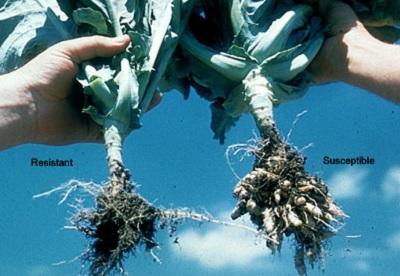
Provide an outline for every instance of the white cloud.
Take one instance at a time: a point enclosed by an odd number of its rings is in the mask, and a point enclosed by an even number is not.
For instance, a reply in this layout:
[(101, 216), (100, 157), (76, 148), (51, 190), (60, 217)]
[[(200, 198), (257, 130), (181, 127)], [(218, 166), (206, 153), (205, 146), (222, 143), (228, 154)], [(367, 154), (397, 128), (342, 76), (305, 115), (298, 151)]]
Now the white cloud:
[(400, 231), (396, 233), (395, 233), (388, 238), (387, 240), (387, 244), (389, 248), (396, 251), (400, 251)]
[(36, 265), (31, 267), (30, 267), (27, 272), (27, 275), (32, 276), (37, 276), (52, 275), (51, 270), (52, 269), (48, 266), (42, 265)]
[(372, 271), (374, 262), (379, 258), (381, 258), (385, 255), (382, 251), (375, 249), (359, 247), (346, 247), (333, 254), (341, 263), (344, 260), (346, 260), (346, 264), (349, 268), (358, 273), (367, 273)]
[(361, 260), (357, 260), (354, 264), (353, 267), (356, 271), (365, 273), (370, 271), (371, 270), (371, 266), (369, 262), (363, 259), (359, 259)]
[(390, 169), (386, 175), (383, 182), (382, 189), (386, 200), (400, 199), (400, 167), (398, 166)]
[(350, 247), (343, 248), (338, 251), (336, 255), (340, 258), (344, 258), (353, 260), (358, 259), (367, 259), (371, 258), (376, 255), (381, 255), (381, 253), (376, 250), (364, 247), (354, 247), (348, 246)]
[(337, 199), (345, 199), (356, 198), (362, 195), (362, 187), (368, 173), (365, 169), (353, 168), (347, 168), (334, 174), (327, 183), (328, 183), (330, 193)]
[(254, 234), (241, 229), (223, 226), (218, 225), (207, 229), (202, 228), (187, 230), (179, 235), (179, 246), (172, 245), (173, 251), (177, 256), (191, 260), (196, 261), (205, 267), (215, 269), (230, 267), (242, 268), (257, 267), (266, 263), (265, 257), (269, 254), (264, 242), (258, 243)]

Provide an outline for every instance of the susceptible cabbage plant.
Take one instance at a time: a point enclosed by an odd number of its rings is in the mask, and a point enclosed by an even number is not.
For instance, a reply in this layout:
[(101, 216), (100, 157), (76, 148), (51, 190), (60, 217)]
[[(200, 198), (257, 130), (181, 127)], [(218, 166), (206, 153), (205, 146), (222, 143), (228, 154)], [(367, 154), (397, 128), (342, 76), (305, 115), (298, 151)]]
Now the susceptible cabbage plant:
[[(97, 59), (83, 63), (77, 79), (83, 87), (85, 102), (84, 112), (103, 128), (110, 179), (105, 186), (79, 183), (55, 189), (67, 189), (64, 199), (75, 187), (82, 187), (96, 198), (96, 208), (80, 209), (72, 219), (75, 228), (91, 238), (91, 244), (83, 257), (90, 262), (89, 274), (103, 275), (122, 268), (122, 258), (142, 244), (150, 250), (157, 245), (154, 236), (157, 227), (165, 227), (177, 219), (190, 218), (195, 220), (215, 222), (212, 218), (183, 210), (165, 210), (153, 206), (137, 193), (123, 162), (122, 155), (123, 140), (131, 131), (140, 127), (140, 118), (148, 108), (155, 91), (180, 90), (187, 98), (190, 88), (194, 88), (199, 95), (211, 102), (212, 118), (211, 128), (222, 143), (226, 133), (243, 113), (252, 113), (262, 139), (254, 153), (255, 159), (254, 169), (235, 186), (234, 193), (239, 202), (232, 214), (233, 220), (248, 212), (260, 232), (265, 234), (267, 246), (274, 251), (280, 249), (284, 235), (293, 236), (296, 243), (295, 265), (300, 275), (305, 274), (305, 258), (312, 264), (323, 258), (323, 242), (336, 232), (334, 225), (344, 214), (329, 195), (327, 187), (319, 177), (309, 175), (305, 169), (305, 159), (293, 146), (286, 143), (280, 135), (273, 118), (273, 108), (283, 102), (301, 97), (311, 84), (306, 68), (321, 48), (324, 38), (324, 27), (311, 6), (297, 4), (291, 0), (82, 0), (73, 1), (51, 0), (0, 0), (0, 73), (6, 73), (21, 66), (41, 51), (58, 42), (75, 37), (96, 34), (111, 36), (128, 34), (133, 42), (123, 54), (110, 58)], [(397, 4), (393, 1), (349, 1), (365, 21), (373, 25), (392, 25), (398, 21)]]
[[(293, 236), (296, 246), (295, 263), (298, 273), (303, 276), (306, 272), (306, 259), (313, 267), (315, 263), (323, 264), (325, 241), (337, 232), (337, 227), (346, 215), (336, 204), (328, 192), (328, 188), (321, 178), (307, 173), (305, 167), (305, 158), (282, 138), (274, 122), (273, 108), (281, 103), (301, 97), (312, 83), (306, 69), (321, 48), (324, 38), (324, 27), (319, 16), (315, 12), (311, 6), (298, 4), (299, 1), (215, 0), (211, 1), (203, 0), (201, 5), (194, 9), (187, 28), (180, 40), (180, 47), (176, 54), (176, 62), (171, 64), (175, 73), (178, 61), (186, 65), (179, 66), (182, 84), (184, 80), (193, 87), (200, 96), (211, 102), (212, 119), (211, 126), (216, 138), (223, 142), (227, 131), (231, 128), (243, 113), (251, 113), (262, 138), (256, 150), (250, 149), (255, 157), (254, 169), (235, 186), (234, 196), (239, 200), (231, 215), (233, 220), (248, 212), (253, 223), (270, 237), (266, 243), (272, 252), (279, 251), (285, 236)], [(398, 4), (380, 1), (352, 1), (353, 6), (367, 24), (375, 26), (393, 24), (397, 15), (388, 8)]]
[[(296, 242), (295, 264), (300, 275), (305, 274), (305, 257), (312, 265), (324, 257), (323, 241), (335, 233), (334, 224), (345, 215), (334, 202), (321, 178), (309, 175), (305, 169), (305, 158), (292, 146), (286, 143), (280, 135), (273, 119), (273, 107), (280, 103), (303, 95), (310, 83), (305, 69), (316, 55), (322, 45), (324, 38), (320, 18), (316, 17), (312, 8), (307, 5), (296, 5), (291, 1), (203, 1), (203, 9), (192, 16), (188, 27), (180, 41), (183, 56), (188, 57), (191, 70), (188, 77), (199, 93), (212, 102), (212, 128), (222, 143), (225, 133), (243, 113), (250, 112), (254, 118), (262, 139), (257, 150), (253, 153), (256, 159), (253, 170), (235, 186), (234, 195), (239, 201), (231, 216), (235, 219), (246, 213), (250, 214), (251, 219), (256, 226), (266, 232), (271, 239), (267, 241), (267, 246), (274, 252), (280, 249), (284, 235), (289, 236), (293, 235)], [(229, 19), (222, 23), (212, 21), (217, 17)], [(203, 29), (212, 30), (215, 35), (201, 33)]]

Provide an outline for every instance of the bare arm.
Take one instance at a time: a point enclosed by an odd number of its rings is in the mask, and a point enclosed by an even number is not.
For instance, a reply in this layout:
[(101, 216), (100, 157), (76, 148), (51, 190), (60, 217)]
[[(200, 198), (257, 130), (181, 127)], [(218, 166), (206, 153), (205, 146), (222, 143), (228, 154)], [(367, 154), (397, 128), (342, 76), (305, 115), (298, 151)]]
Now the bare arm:
[(400, 103), (400, 46), (388, 44), (380, 41), (367, 34), (359, 34), (360, 37), (356, 36), (350, 37), (346, 41), (348, 44), (348, 54), (349, 66), (348, 70), (339, 75), (339, 79), (349, 83), (371, 91), (380, 96), (397, 103)]
[(58, 145), (80, 142), (97, 142), (102, 140), (101, 128), (97, 125), (87, 116), (83, 115), (76, 98), (83, 97), (73, 90), (73, 85), (79, 62), (99, 56), (112, 56), (124, 50), (129, 42), (129, 38), (125, 36), (117, 39), (95, 36), (67, 41), (57, 44), (43, 52), (24, 66), (17, 70), (8, 74), (0, 76), (0, 150), (24, 143), (34, 143)]
[(320, 0), (320, 10), (328, 24), (331, 26), (329, 36), (326, 41), (324, 46), (310, 67), (310, 71), (314, 76), (315, 81), (319, 83), (323, 83), (331, 81), (340, 80), (368, 90), (380, 96), (397, 103), (400, 103), (400, 46), (389, 44), (381, 41), (372, 36), (358, 19), (356, 15), (351, 8), (347, 5), (338, 1), (332, 1)]
[(25, 80), (21, 79), (18, 75), (19, 74), (12, 73), (0, 76), (0, 149), (10, 147), (19, 144), (32, 142), (34, 138), (35, 127), (34, 122), (34, 106), (32, 103), (32, 98), (25, 84)]

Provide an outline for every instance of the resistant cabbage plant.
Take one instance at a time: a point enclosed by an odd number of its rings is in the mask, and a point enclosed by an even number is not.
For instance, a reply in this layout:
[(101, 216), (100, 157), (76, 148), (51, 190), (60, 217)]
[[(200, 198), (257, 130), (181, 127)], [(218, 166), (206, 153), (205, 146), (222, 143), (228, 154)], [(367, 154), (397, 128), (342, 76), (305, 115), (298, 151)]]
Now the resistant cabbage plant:
[[(138, 194), (123, 163), (122, 148), (124, 138), (140, 127), (140, 119), (147, 109), (156, 91), (179, 90), (187, 99), (190, 89), (194, 89), (201, 97), (211, 102), (212, 119), (211, 126), (216, 138), (223, 144), (227, 132), (244, 113), (250, 113), (254, 118), (261, 137), (256, 149), (252, 151), (255, 157), (254, 169), (235, 186), (234, 195), (239, 201), (231, 216), (234, 220), (247, 212), (257, 228), (256, 232), (266, 238), (266, 246), (274, 252), (280, 249), (285, 236), (293, 236), (296, 244), (295, 265), (300, 276), (306, 273), (306, 259), (312, 265), (324, 258), (324, 246), (326, 239), (337, 233), (335, 227), (346, 216), (333, 200), (321, 178), (308, 174), (305, 169), (305, 157), (283, 139), (274, 121), (273, 110), (279, 104), (302, 97), (312, 83), (306, 69), (322, 46), (326, 28), (313, 7), (290, 0), (83, 0), (73, 1), (51, 0), (0, 0), (0, 73), (6, 73), (19, 67), (53, 44), (71, 38), (96, 34), (111, 36), (130, 35), (132, 43), (125, 52), (111, 58), (95, 59), (82, 64), (77, 79), (82, 87), (85, 104), (84, 110), (103, 130), (110, 178), (105, 185), (72, 182), (55, 190), (65, 190), (64, 201), (74, 188), (83, 188), (96, 199), (94, 208), (79, 207), (72, 219), (73, 226), (91, 239), (90, 245), (83, 255), (83, 259), (89, 262), (89, 274), (100, 275), (123, 270), (122, 259), (142, 244), (150, 251), (156, 246), (155, 233), (157, 229), (166, 227), (173, 231), (177, 220), (189, 218), (200, 221), (219, 222), (213, 218), (186, 210), (168, 210), (155, 207)], [(366, 23), (376, 26), (393, 25), (398, 21), (399, 8), (395, 1), (348, 1)]]
[[(74, 227), (91, 239), (91, 243), (82, 258), (90, 263), (89, 270), (90, 274), (103, 275), (115, 270), (121, 270), (123, 256), (142, 244), (149, 250), (157, 245), (154, 236), (157, 220), (189, 217), (196, 218), (192, 213), (172, 210), (168, 212), (154, 207), (134, 191), (135, 187), (131, 181), (129, 172), (125, 169), (122, 157), (122, 144), (124, 139), (131, 131), (140, 127), (140, 117), (147, 110), (164, 72), (178, 42), (178, 38), (185, 27), (194, 1), (166, 0), (136, 1), (98, 0), (66, 1), (40, 0), (0, 1), (0, 24), (2, 28), (0, 58), (0, 72), (4, 73), (17, 68), (46, 48), (60, 41), (76, 37), (97, 34), (109, 36), (119, 36), (127, 33), (134, 42), (123, 54), (107, 59), (97, 59), (83, 63), (77, 79), (82, 85), (86, 104), (83, 111), (103, 128), (109, 172), (109, 178), (105, 186), (94, 185), (92, 186), (77, 182), (65, 187), (67, 189), (74, 189), (73, 184), (82, 187), (96, 198), (96, 207), (90, 209), (82, 208), (71, 219)], [(165, 222), (160, 222), (160, 226), (165, 226)]]

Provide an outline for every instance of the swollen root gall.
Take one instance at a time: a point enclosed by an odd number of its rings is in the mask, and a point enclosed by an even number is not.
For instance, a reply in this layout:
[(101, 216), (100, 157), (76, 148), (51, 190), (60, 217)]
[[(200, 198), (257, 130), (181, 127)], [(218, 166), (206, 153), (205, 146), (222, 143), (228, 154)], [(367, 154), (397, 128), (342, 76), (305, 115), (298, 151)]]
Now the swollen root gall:
[(295, 265), (300, 276), (306, 273), (305, 258), (313, 266), (315, 262), (323, 260), (325, 254), (323, 249), (325, 240), (335, 234), (334, 224), (341, 220), (345, 215), (332, 199), (324, 182), (318, 177), (309, 175), (305, 170), (305, 159), (292, 147), (281, 140), (273, 126), (269, 134), (269, 139), (265, 139), (254, 154), (256, 158), (253, 170), (242, 179), (235, 187), (234, 195), (239, 201), (232, 216), (233, 220), (248, 212), (253, 223), (278, 243), (267, 241), (267, 247), (274, 252), (280, 249), (284, 236), (293, 236), (296, 244)]

